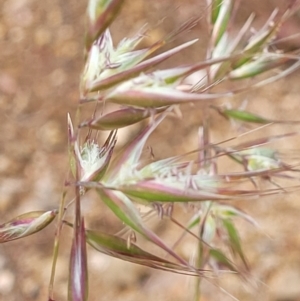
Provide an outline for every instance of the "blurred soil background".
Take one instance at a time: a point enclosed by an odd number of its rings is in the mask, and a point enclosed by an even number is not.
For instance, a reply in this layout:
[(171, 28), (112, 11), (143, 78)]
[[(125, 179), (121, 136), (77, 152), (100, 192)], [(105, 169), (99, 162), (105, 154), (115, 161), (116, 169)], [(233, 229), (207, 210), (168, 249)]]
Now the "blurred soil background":
[[(79, 75), (83, 67), (83, 41), (86, 1), (54, 0), (2, 0), (0, 4), (0, 217), (1, 223), (28, 211), (53, 209), (58, 206), (68, 172), (66, 116), (68, 111), (74, 116), (78, 100)], [(300, 203), (297, 194), (285, 197), (267, 198), (251, 202), (239, 202), (237, 206), (254, 216), (260, 225), (259, 230), (243, 222), (239, 223), (244, 248), (250, 263), (255, 284), (250, 286), (233, 276), (223, 276), (219, 283), (239, 300), (290, 301), (300, 301), (300, 229), (299, 225)], [(191, 300), (193, 279), (150, 269), (112, 259), (89, 249), (90, 283), (90, 300), (131, 300), (157, 301), (178, 300)], [(205, 56), (205, 46), (207, 42), (207, 30), (205, 26), (205, 1), (155, 0), (151, 1), (133, 0), (126, 3), (119, 18), (112, 27), (112, 33), (115, 43), (124, 37), (133, 35), (147, 22), (152, 29), (145, 45), (162, 37), (191, 17), (196, 15), (204, 16), (191, 32), (178, 37), (174, 45), (199, 36), (199, 43), (162, 65), (169, 66), (202, 60)], [(50, 274), (53, 236), (56, 227), (54, 223), (43, 231), (28, 238), (0, 246), (0, 300), (11, 301), (47, 300), (47, 288)], [(231, 106), (238, 107), (246, 98), (249, 110), (272, 119), (299, 119), (299, 72), (278, 82), (234, 99)], [(197, 147), (197, 133), (202, 120), (201, 107), (185, 106), (182, 121), (170, 118), (160, 126), (147, 145), (151, 146), (156, 157), (160, 158), (189, 151)], [(256, 13), (255, 29), (261, 26), (275, 7), (283, 8), (287, 1), (277, 0), (246, 0), (241, 2), (236, 22), (237, 30), (252, 11)], [(115, 232), (120, 228), (115, 219), (98, 201), (85, 199), (84, 208), (90, 227)], [(67, 300), (68, 260), (71, 232), (67, 230), (63, 240), (58, 265), (55, 289), (57, 301)], [(215, 114), (212, 124), (212, 143), (235, 135), (228, 122)], [(209, 282), (203, 281), (203, 301), (233, 300)], [(280, 35), (284, 36), (300, 32), (300, 17), (296, 15), (282, 28)], [(179, 236), (179, 229), (169, 229), (165, 222), (162, 226), (156, 226), (159, 234), (169, 239)], [(282, 125), (263, 131), (267, 135), (299, 130), (295, 127)], [(276, 144), (287, 149), (300, 149), (299, 141), (290, 138)], [(138, 129), (134, 127), (121, 132), (119, 146), (128, 140)], [(292, 49), (300, 46), (299, 37), (281, 44), (284, 48)], [(181, 244), (178, 251), (184, 254), (192, 254), (193, 244)]]

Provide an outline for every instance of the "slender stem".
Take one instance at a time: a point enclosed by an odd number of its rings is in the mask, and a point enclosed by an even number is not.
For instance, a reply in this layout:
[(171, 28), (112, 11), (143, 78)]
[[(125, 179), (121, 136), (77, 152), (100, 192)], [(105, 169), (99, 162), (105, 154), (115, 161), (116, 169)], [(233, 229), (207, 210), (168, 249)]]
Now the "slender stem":
[[(81, 197), (80, 196), (80, 187), (79, 185), (75, 185), (75, 225), (74, 230), (76, 234), (79, 230), (81, 222), (81, 206), (80, 201)], [(76, 182), (78, 183), (80, 180), (80, 169), (79, 162), (77, 162), (76, 175)]]
[[(202, 241), (198, 241), (197, 250), (197, 256), (196, 267), (200, 269), (202, 267), (203, 261), (203, 246)], [(201, 297), (201, 277), (196, 277), (195, 282), (196, 280), (195, 287), (194, 301), (199, 301)]]
[(64, 216), (65, 210), (65, 200), (66, 192), (64, 192), (61, 199), (58, 217), (57, 228), (55, 235), (55, 237), (53, 249), (53, 256), (51, 272), (50, 280), (49, 285), (49, 301), (54, 300), (54, 282), (56, 269), (57, 259), (58, 259), (59, 245), (60, 236), (63, 223), (62, 221)]

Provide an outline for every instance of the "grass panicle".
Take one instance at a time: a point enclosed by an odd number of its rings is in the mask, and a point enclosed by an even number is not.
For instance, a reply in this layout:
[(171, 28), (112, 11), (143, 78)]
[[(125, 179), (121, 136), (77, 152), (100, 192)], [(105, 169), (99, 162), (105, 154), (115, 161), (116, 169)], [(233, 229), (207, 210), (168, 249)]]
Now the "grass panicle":
[[(74, 124), (68, 114), (68, 135), (70, 174), (60, 208), (44, 212), (40, 211), (25, 213), (0, 226), (0, 243), (6, 242), (27, 236), (42, 230), (58, 216), (49, 293), (49, 300), (55, 300), (54, 277), (61, 232), (68, 226), (73, 227), (73, 238), (70, 253), (68, 301), (88, 301), (88, 266), (87, 245), (106, 255), (152, 268), (196, 277), (194, 300), (200, 300), (202, 279), (211, 279), (227, 272), (240, 275), (242, 279), (248, 279), (251, 267), (246, 257), (236, 220), (241, 219), (256, 227), (257, 221), (234, 205), (240, 200), (250, 201), (274, 195), (285, 194), (299, 190), (299, 163), (296, 157), (285, 160), (273, 142), (282, 141), (298, 134), (293, 132), (239, 142), (239, 136), (223, 141), (211, 141), (210, 122), (216, 112), (226, 119), (252, 129), (258, 126), (280, 124), (298, 124), (298, 120), (275, 120), (243, 109), (220, 106), (215, 100), (247, 92), (288, 75), (300, 66), (298, 51), (287, 53), (274, 48), (274, 42), (282, 24), (299, 8), (294, 2), (283, 14), (275, 10), (265, 24), (258, 30), (251, 29), (254, 19), (253, 13), (237, 33), (233, 31), (234, 17), (238, 9), (238, 0), (208, 0), (207, 16), (209, 32), (206, 58), (200, 61), (161, 70), (157, 65), (189, 47), (200, 47), (197, 38), (160, 53), (156, 53), (177, 37), (193, 29), (198, 19), (192, 18), (168, 35), (144, 48), (140, 48), (141, 42), (146, 38), (148, 30), (144, 27), (133, 37), (124, 39), (115, 47), (110, 25), (117, 20), (117, 16), (125, 2), (120, 0), (88, 0), (85, 45), (85, 62), (80, 81), (78, 110)], [(189, 103), (200, 103), (203, 120), (199, 125), (198, 148), (185, 154), (159, 159), (144, 160), (142, 156), (149, 138), (166, 119), (178, 115), (179, 107)], [(87, 202), (92, 189), (101, 201), (125, 227), (120, 235), (86, 228), (84, 214), (81, 208), (83, 196)], [(149, 225), (139, 206), (147, 207), (149, 218), (157, 217), (179, 227), (177, 239), (171, 243), (163, 239)], [(118, 129), (141, 123), (141, 131), (118, 150)], [(187, 238), (193, 240), (195, 247), (194, 260), (178, 251), (178, 247)], [(177, 220), (174, 209), (183, 205), (193, 209), (185, 225)], [(169, 259), (143, 249), (136, 237), (141, 237), (168, 255)], [(236, 168), (226, 172), (219, 172), (219, 163), (222, 159), (231, 162)], [(95, 103), (91, 119), (85, 120), (80, 116), (90, 102)], [(72, 222), (64, 217), (73, 207), (74, 211)], [(107, 136), (106, 140), (100, 143), (102, 131)], [(267, 180), (270, 185), (262, 188), (260, 183)], [(69, 198), (69, 206), (64, 205)]]

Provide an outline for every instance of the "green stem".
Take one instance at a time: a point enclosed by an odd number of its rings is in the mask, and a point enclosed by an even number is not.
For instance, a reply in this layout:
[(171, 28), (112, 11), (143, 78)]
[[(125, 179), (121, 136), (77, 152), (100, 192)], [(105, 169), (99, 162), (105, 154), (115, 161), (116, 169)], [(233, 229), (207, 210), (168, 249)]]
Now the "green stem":
[(50, 280), (49, 285), (49, 301), (54, 300), (54, 283), (56, 268), (57, 261), (58, 257), (59, 247), (59, 243), (62, 225), (62, 221), (64, 216), (65, 210), (65, 200), (66, 192), (64, 192), (61, 199), (58, 217), (57, 228), (55, 235), (55, 237), (53, 249), (53, 256)]
[[(196, 267), (200, 269), (202, 267), (203, 259), (202, 261), (203, 253), (203, 245), (201, 240), (199, 240), (197, 248), (197, 254), (198, 254), (196, 263)], [(194, 300), (195, 301), (200, 301), (201, 295), (201, 277), (196, 277), (195, 289)]]

